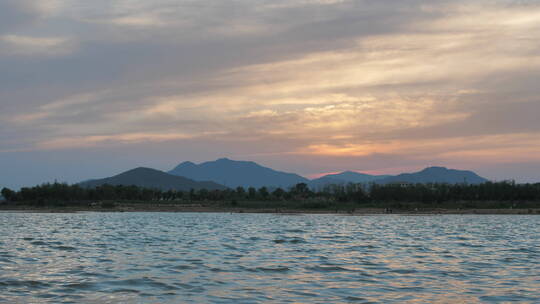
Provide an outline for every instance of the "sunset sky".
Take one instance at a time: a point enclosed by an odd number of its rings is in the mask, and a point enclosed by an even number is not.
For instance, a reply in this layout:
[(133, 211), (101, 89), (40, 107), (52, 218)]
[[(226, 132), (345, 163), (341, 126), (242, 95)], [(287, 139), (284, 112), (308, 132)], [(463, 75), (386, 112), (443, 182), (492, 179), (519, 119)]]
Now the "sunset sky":
[(183, 160), (198, 162), (224, 157), (241, 160), (252, 160), (266, 166), (307, 176), (347, 170), (386, 174), (417, 170), (433, 165), (472, 170), (491, 180), (514, 179), (521, 182), (540, 181), (540, 1), (520, 0), (385, 1), (374, 0), (0, 0), (0, 186), (17, 187), (55, 180), (73, 182), (112, 175), (142, 165), (167, 171)]

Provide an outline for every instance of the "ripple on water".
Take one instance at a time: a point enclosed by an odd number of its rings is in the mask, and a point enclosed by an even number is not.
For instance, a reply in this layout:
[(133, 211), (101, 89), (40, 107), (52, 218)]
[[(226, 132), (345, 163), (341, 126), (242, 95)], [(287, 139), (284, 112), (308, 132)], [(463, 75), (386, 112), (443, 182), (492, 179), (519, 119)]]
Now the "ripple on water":
[(101, 286), (98, 283), (94, 282), (78, 282), (76, 283), (70, 283), (62, 285), (56, 291), (55, 289), (56, 292), (75, 293), (81, 292), (92, 291), (100, 290)]
[(150, 289), (169, 290), (177, 290), (178, 287), (158, 281), (158, 280), (147, 277), (141, 277), (143, 278), (138, 278), (122, 280), (108, 281), (104, 282), (104, 285), (109, 286), (131, 287), (132, 288)]
[(0, 263), (12, 264), (16, 264), (16, 262), (8, 258), (2, 257), (0, 257)]
[(50, 245), (47, 242), (41, 241), (34, 241), (30, 243), (32, 245), (39, 246), (43, 246)]
[(286, 230), (285, 231), (285, 232), (294, 233), (305, 233), (306, 231), (299, 229), (288, 229)]
[(31, 290), (38, 289), (43, 289), (48, 288), (52, 285), (46, 282), (33, 280), (21, 280), (9, 279), (3, 280), (5, 279), (0, 279), (0, 286), (7, 287), (5, 288), (14, 287), (21, 287), (26, 288)]
[(112, 291), (110, 292), (117, 293), (128, 293), (139, 294), (140, 292), (139, 290), (126, 288), (114, 288), (110, 290)]
[(184, 270), (197, 269), (198, 267), (194, 265), (174, 265), (176, 266), (171, 266), (170, 269), (179, 270)]
[(51, 248), (62, 251), (76, 251), (77, 249), (77, 248), (70, 246), (51, 246)]
[(315, 266), (306, 268), (311, 271), (322, 272), (355, 272), (355, 270), (347, 268), (342, 266), (334, 265), (319, 265)]
[(227, 249), (234, 250), (238, 250), (238, 248), (232, 245), (227, 244), (223, 244), (223, 248), (224, 247)]
[(101, 213), (80, 214), (0, 214), (3, 234), (0, 239), (0, 303), (88, 303), (92, 302), (133, 303), (261, 303), (265, 302), (336, 303), (397, 303), (406, 302), (429, 303), (452, 299), (456, 302), (536, 302), (540, 297), (540, 283), (536, 270), (540, 269), (540, 216), (440, 216), (434, 217), (376, 216), (346, 217), (330, 215), (278, 216), (265, 214)]
[(279, 272), (277, 273), (287, 272), (291, 270), (289, 267), (283, 266), (276, 266), (272, 267), (258, 267), (250, 269), (246, 269), (249, 271), (260, 272), (266, 273), (270, 273)]
[(418, 271), (414, 269), (393, 269), (386, 272), (390, 273), (405, 274), (413, 274), (418, 273)]
[(358, 302), (364, 304), (374, 303), (376, 302), (371, 302), (364, 298), (352, 296), (348, 296), (343, 299), (348, 302)]
[(293, 237), (295, 238), (284, 238), (274, 239), (273, 242), (277, 244), (281, 244), (285, 243), (296, 244), (307, 243), (305, 239), (303, 238), (297, 237)]

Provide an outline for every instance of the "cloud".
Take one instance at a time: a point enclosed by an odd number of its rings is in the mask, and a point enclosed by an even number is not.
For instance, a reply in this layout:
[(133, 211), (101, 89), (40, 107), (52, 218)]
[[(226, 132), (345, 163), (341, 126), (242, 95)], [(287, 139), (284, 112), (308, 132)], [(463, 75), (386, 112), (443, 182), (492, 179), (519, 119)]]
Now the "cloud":
[[(56, 138), (51, 140), (40, 142), (38, 144), (38, 148), (46, 150), (56, 150), (70, 148), (76, 148), (97, 146), (101, 144), (117, 145), (138, 143), (143, 142), (161, 142), (175, 140), (181, 140), (190, 139), (196, 137), (194, 134), (174, 133), (126, 133), (124, 134), (105, 135), (95, 136), (83, 136)], [(198, 136), (207, 136), (211, 134), (206, 133), (204, 134), (198, 134)]]
[(74, 43), (69, 38), (61, 37), (36, 37), (16, 35), (5, 35), (0, 37), (0, 46), (1, 48), (0, 55), (13, 56), (28, 56), (41, 55), (56, 56), (68, 54), (73, 52), (75, 47)]
[[(283, 155), (282, 159), (302, 154), (312, 158), (323, 157), (373, 159), (382, 166), (394, 154), (416, 166), (419, 157), (427, 159), (430, 155), (455, 164), (460, 157), (474, 159), (485, 152), (489, 161), (510, 161), (515, 154), (532, 161), (536, 146), (525, 147), (540, 132), (536, 119), (539, 109), (537, 80), (540, 75), (539, 23), (540, 6), (534, 2), (512, 1), (423, 1), (409, 0), (392, 3), (381, 1), (246, 1), (197, 1), (193, 0), (125, 1), (8, 1), (0, 2), (0, 124), (8, 127), (0, 131), (0, 150), (26, 149), (30, 150), (105, 147), (159, 142), (182, 146), (187, 141), (205, 141), (217, 151), (226, 146), (235, 153), (257, 155)], [(467, 149), (466, 142), (482, 142), (486, 148)], [(507, 146), (514, 144), (521, 152)]]
[(39, 17), (39, 10), (33, 4), (34, 1), (26, 0), (4, 0), (0, 2), (0, 34), (4, 33), (7, 31), (15, 29), (22, 26), (29, 25), (36, 21)]
[(63, 0), (42, 0), (38, 1), (28, 0), (2, 0), (0, 3), (0, 35), (13, 31), (30, 28), (36, 24), (45, 17), (52, 16), (60, 12), (60, 11), (63, 6)]

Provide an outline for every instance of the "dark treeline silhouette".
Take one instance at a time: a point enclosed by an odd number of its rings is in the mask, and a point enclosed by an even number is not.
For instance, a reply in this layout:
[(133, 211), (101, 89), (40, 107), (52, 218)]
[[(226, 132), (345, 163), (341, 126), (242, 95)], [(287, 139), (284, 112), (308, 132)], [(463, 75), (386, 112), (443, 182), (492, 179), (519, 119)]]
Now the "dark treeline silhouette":
[[(270, 202), (280, 202), (279, 206), (288, 207), (287, 202), (303, 202), (302, 208), (316, 208), (335, 207), (341, 204), (375, 207), (379, 206), (408, 207), (422, 206), (441, 207), (485, 207), (506, 208), (511, 207), (522, 208), (540, 207), (540, 183), (532, 184), (518, 184), (511, 182), (489, 182), (481, 184), (390, 184), (384, 185), (368, 184), (328, 185), (318, 191), (313, 191), (303, 182), (289, 189), (247, 188), (239, 187), (235, 189), (218, 190), (164, 191), (133, 186), (120, 186), (104, 185), (93, 188), (84, 188), (78, 185), (70, 185), (61, 183), (45, 184), (16, 191), (5, 188), (1, 191), (2, 196), (9, 202), (39, 206), (80, 204), (98, 201), (161, 202), (179, 203), (194, 202), (220, 202), (235, 206), (252, 201), (266, 202), (265, 207), (272, 206)], [(474, 204), (470, 202), (491, 202), (491, 204)]]

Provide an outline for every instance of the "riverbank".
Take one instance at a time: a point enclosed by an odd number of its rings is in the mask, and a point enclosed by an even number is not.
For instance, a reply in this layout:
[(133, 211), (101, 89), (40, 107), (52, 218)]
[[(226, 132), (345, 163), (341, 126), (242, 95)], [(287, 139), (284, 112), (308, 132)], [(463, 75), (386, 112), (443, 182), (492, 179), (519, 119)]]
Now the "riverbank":
[(412, 209), (386, 208), (362, 208), (340, 209), (303, 209), (281, 208), (253, 208), (231, 207), (207, 206), (196, 204), (187, 205), (173, 204), (164, 204), (118, 203), (113, 206), (105, 208), (99, 205), (92, 206), (46, 207), (38, 207), (26, 205), (18, 205), (8, 204), (0, 205), (0, 212), (54, 213), (98, 212), (175, 212), (226, 213), (263, 213), (286, 214), (331, 214), (354, 215), (379, 215), (387, 214), (420, 215), (455, 214), (529, 214), (540, 215), (540, 208), (516, 209), (481, 209), (477, 208), (471, 209), (420, 208)]

